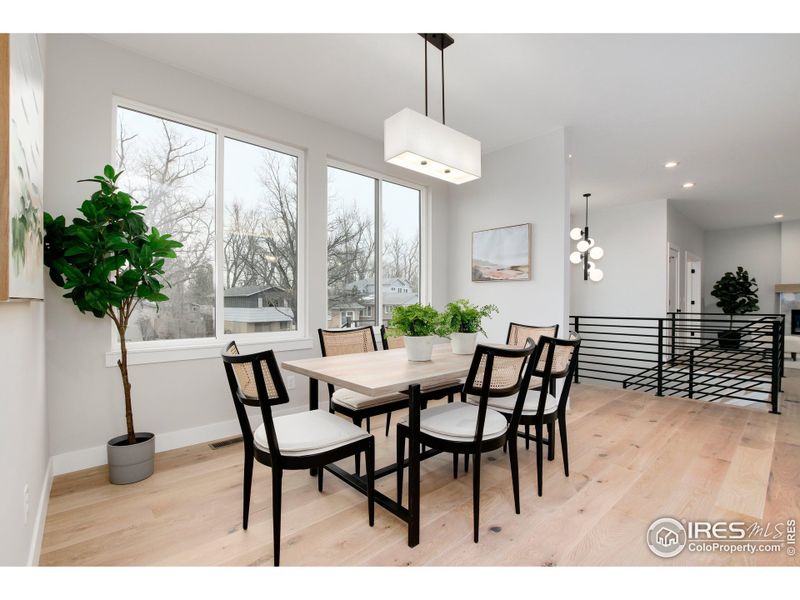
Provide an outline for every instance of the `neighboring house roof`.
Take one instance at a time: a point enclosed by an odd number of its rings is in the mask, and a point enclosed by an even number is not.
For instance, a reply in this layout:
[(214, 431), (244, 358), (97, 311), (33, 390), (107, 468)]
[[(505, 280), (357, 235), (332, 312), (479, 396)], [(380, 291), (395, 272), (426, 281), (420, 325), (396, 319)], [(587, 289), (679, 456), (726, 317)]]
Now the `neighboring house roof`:
[[(374, 285), (374, 279), (362, 279), (346, 284), (344, 289), (349, 289), (356, 288), (361, 290)], [(387, 278), (383, 280), (382, 287), (390, 287), (394, 283), (400, 283), (402, 287), (411, 287), (411, 284), (406, 280), (399, 278)]]
[(261, 308), (251, 307), (247, 308), (229, 307), (225, 307), (224, 312), (224, 321), (251, 323), (278, 322), (285, 322), (293, 320), (293, 311), (287, 308), (265, 307)]
[(328, 304), (328, 309), (331, 310), (360, 309), (365, 307), (365, 305), (357, 299), (351, 298), (344, 298), (346, 299), (331, 300)]
[(241, 286), (237, 287), (231, 288), (224, 290), (224, 297), (246, 297), (265, 292), (270, 291), (283, 292), (283, 289), (275, 286)]
[(401, 305), (405, 306), (417, 303), (420, 301), (416, 292), (385, 292), (382, 297), (384, 305), (396, 306)]

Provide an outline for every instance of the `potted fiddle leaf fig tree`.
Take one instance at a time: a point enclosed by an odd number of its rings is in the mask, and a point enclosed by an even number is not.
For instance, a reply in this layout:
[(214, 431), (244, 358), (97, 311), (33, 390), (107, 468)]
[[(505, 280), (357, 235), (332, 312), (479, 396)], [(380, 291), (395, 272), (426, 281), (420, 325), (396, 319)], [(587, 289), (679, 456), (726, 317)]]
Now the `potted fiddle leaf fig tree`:
[(68, 226), (64, 216), (54, 217), (48, 213), (44, 214), (44, 259), (52, 282), (68, 291), (64, 295), (82, 312), (101, 319), (107, 317), (112, 320), (118, 333), (120, 357), (117, 363), (120, 372), (124, 397), (127, 433), (110, 440), (107, 445), (110, 480), (116, 484), (132, 483), (149, 477), (153, 473), (154, 457), (154, 434), (134, 430), (126, 335), (134, 310), (143, 302), (156, 304), (169, 299), (162, 291), (166, 283), (163, 279), (165, 261), (176, 257), (175, 250), (183, 245), (148, 225), (142, 216), (145, 206), (136, 204), (131, 196), (117, 187), (118, 174), (111, 165), (106, 165), (102, 174), (80, 182), (91, 182), (100, 187), (78, 209), (82, 216), (74, 218)]
[(472, 354), (476, 348), (478, 332), (486, 334), (482, 327), (482, 320), (498, 312), (497, 306), (490, 304), (482, 306), (478, 306), (471, 303), (466, 299), (460, 299), (448, 304), (445, 308), (444, 315), (445, 323), (451, 331), (450, 336), (453, 354)]
[(394, 308), (388, 330), (388, 334), (395, 337), (403, 336), (408, 360), (418, 362), (431, 360), (433, 344), (435, 337), (446, 337), (449, 332), (442, 315), (430, 305), (413, 304), (406, 306), (398, 306)]
[(726, 272), (714, 285), (711, 295), (717, 299), (716, 306), (722, 309), (723, 313), (730, 316), (730, 325), (728, 330), (718, 331), (718, 339), (720, 348), (727, 349), (738, 349), (740, 345), (741, 332), (733, 329), (733, 319), (734, 315), (740, 315), (758, 311), (758, 286), (755, 278), (750, 277), (748, 271), (739, 266), (736, 273)]

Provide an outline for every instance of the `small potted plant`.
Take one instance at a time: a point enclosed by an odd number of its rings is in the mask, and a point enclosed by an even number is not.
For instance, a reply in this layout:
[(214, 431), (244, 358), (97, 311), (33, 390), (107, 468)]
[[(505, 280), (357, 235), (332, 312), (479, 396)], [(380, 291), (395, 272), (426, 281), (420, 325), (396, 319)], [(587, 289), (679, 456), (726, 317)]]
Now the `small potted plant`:
[(736, 273), (726, 272), (714, 285), (711, 295), (718, 299), (716, 306), (722, 309), (723, 313), (730, 316), (730, 325), (728, 331), (718, 331), (719, 347), (725, 349), (738, 349), (740, 344), (741, 332), (733, 329), (733, 315), (740, 315), (758, 311), (758, 287), (755, 278), (750, 278), (748, 271), (739, 266)]
[(413, 304), (406, 306), (398, 306), (394, 308), (388, 332), (392, 336), (403, 336), (408, 360), (418, 362), (431, 360), (434, 339), (438, 336), (443, 337), (447, 336), (449, 331), (444, 322), (443, 316), (430, 305)]
[(498, 312), (498, 308), (492, 304), (485, 305), (480, 307), (471, 303), (465, 299), (459, 299), (447, 305), (444, 312), (445, 325), (451, 330), (450, 336), (453, 354), (473, 354), (477, 343), (477, 333), (485, 333), (482, 327), (482, 319), (487, 318)]
[(126, 337), (126, 331), (137, 306), (144, 301), (156, 304), (169, 299), (162, 292), (165, 260), (176, 258), (175, 249), (183, 245), (146, 224), (141, 214), (145, 206), (135, 204), (130, 195), (118, 189), (116, 184), (119, 174), (110, 165), (106, 165), (103, 174), (87, 180), (100, 186), (79, 208), (82, 217), (76, 218), (68, 226), (64, 216), (53, 217), (45, 212), (44, 262), (54, 283), (68, 291), (63, 297), (69, 298), (82, 313), (90, 313), (97, 318), (110, 317), (119, 333), (120, 357), (117, 363), (121, 377), (125, 403), (127, 433), (109, 440), (107, 447), (110, 481), (116, 484), (132, 483), (151, 476), (154, 464), (154, 434), (134, 431)]

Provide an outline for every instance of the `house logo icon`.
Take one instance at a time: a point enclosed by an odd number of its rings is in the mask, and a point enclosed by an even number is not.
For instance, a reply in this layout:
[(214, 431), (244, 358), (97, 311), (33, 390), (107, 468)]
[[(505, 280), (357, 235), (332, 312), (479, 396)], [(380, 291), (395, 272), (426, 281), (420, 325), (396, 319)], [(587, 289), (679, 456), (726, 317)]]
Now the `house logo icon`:
[(665, 517), (656, 520), (652, 523), (647, 532), (647, 544), (651, 551), (657, 556), (664, 558), (670, 558), (678, 555), (685, 547), (687, 540), (687, 533), (685, 528), (682, 523), (673, 518)]

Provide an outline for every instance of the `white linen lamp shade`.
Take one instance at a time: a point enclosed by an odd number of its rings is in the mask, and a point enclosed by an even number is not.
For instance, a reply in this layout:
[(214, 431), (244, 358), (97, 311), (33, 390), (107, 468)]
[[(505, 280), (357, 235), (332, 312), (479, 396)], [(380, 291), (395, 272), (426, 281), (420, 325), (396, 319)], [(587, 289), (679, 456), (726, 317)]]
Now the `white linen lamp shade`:
[(481, 177), (481, 142), (438, 122), (409, 108), (405, 108), (384, 121), (384, 161), (455, 184), (465, 183)]

